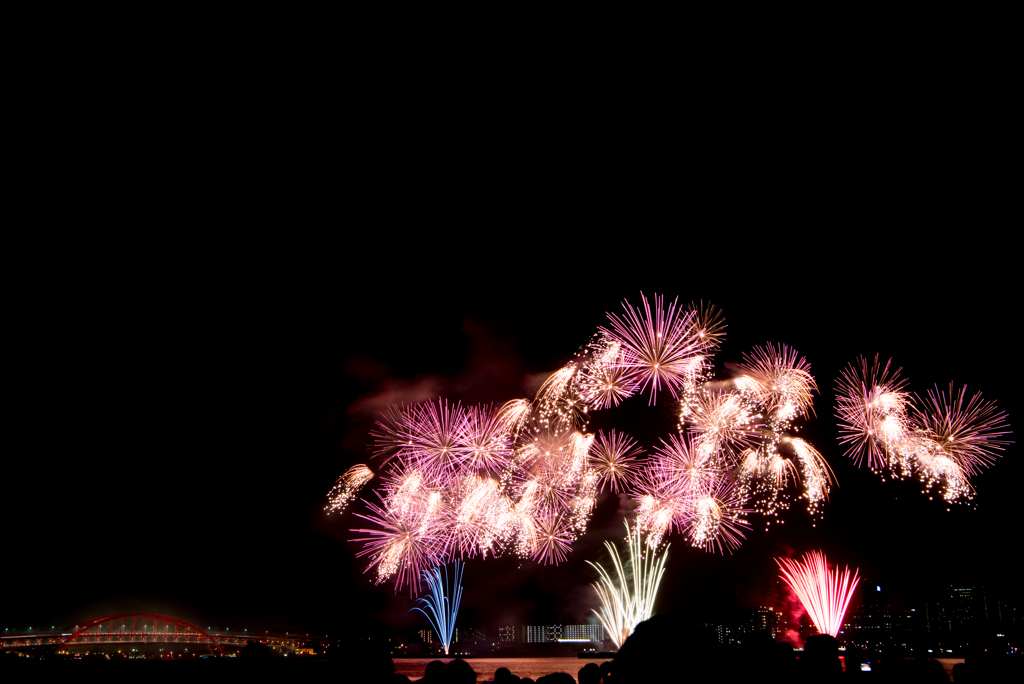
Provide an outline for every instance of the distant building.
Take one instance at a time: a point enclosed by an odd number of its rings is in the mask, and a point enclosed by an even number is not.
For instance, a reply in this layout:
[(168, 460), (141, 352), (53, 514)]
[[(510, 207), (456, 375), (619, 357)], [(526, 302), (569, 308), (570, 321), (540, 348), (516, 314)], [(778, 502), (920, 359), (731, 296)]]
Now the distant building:
[(750, 621), (750, 625), (751, 631), (764, 631), (769, 632), (774, 639), (781, 633), (781, 620), (779, 615), (770, 607), (760, 607), (754, 611)]
[(560, 641), (586, 641), (603, 642), (605, 639), (603, 626), (599, 624), (586, 624), (582, 625), (564, 625), (562, 629), (562, 636)]
[(486, 642), (485, 629), (473, 627), (463, 628), (456, 627), (454, 631), (454, 642), (463, 644), (472, 643), (481, 643)]
[(586, 625), (529, 625), (522, 628), (523, 640), (526, 643), (584, 642), (589, 641), (601, 642), (605, 640), (604, 630), (601, 625), (584, 624)]
[(701, 628), (704, 632), (715, 637), (720, 644), (727, 645), (742, 644), (746, 638), (756, 633), (766, 632), (776, 639), (783, 631), (783, 622), (780, 614), (775, 612), (772, 607), (761, 607), (736, 616), (732, 621), (725, 623), (702, 623)]
[(544, 643), (557, 642), (561, 637), (561, 625), (545, 625), (543, 626), (529, 625), (524, 628), (524, 639), (526, 643)]
[(430, 644), (436, 641), (434, 631), (430, 629), (421, 629), (418, 633), (423, 642), (427, 644)]
[[(500, 643), (501, 642), (517, 642), (517, 629), (515, 626), (503, 626), (498, 629)], [(521, 633), (523, 628), (518, 628)]]
[(925, 629), (930, 634), (945, 633), (949, 631), (949, 622), (946, 616), (946, 612), (941, 604), (937, 602), (926, 602), (923, 608)]
[(979, 629), (986, 625), (989, 619), (988, 604), (984, 587), (966, 587), (958, 588), (950, 587), (948, 604), (945, 611), (950, 631), (960, 633)]

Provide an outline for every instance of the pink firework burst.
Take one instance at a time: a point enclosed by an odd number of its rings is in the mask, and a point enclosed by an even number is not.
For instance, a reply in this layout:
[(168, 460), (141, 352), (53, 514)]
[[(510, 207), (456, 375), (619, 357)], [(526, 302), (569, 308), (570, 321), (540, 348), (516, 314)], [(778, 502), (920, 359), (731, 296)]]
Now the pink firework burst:
[(537, 519), (535, 527), (535, 539), (532, 557), (535, 561), (545, 564), (557, 564), (564, 561), (571, 549), (574, 538), (572, 528), (565, 520), (563, 516), (549, 512)]
[(798, 416), (805, 416), (812, 411), (813, 395), (817, 390), (816, 382), (810, 372), (810, 364), (794, 349), (783, 344), (776, 348), (771, 342), (764, 347), (755, 347), (751, 354), (743, 354), (743, 362), (737, 365), (743, 375), (734, 381), (741, 390), (750, 394), (758, 404), (769, 410), (769, 422), (777, 426), (783, 426)]
[(647, 535), (647, 546), (652, 549), (658, 548), (666, 536), (673, 530), (682, 531), (687, 524), (692, 494), (688, 481), (679, 476), (680, 472), (676, 464), (666, 464), (664, 459), (655, 457), (649, 460), (647, 467), (640, 471), (634, 479), (631, 495), (637, 502), (636, 519), (639, 530)]
[(598, 475), (598, 485), (602, 491), (620, 492), (620, 485), (623, 491), (627, 488), (633, 476), (639, 456), (644, 453), (630, 437), (613, 429), (607, 436), (600, 430), (594, 443), (589, 452), (589, 465)]
[(695, 313), (692, 322), (693, 329), (699, 338), (705, 342), (709, 351), (713, 351), (718, 349), (725, 337), (726, 324), (723, 312), (715, 307), (711, 302), (706, 303), (702, 301), (698, 303), (691, 303), (689, 308)]
[(463, 439), (467, 429), (467, 413), (460, 403), (450, 404), (445, 400), (440, 400), (436, 403), (430, 402), (411, 406), (404, 413), (403, 435), (408, 441), (402, 452), (405, 459), (411, 466), (439, 475), (453, 473), (467, 455), (468, 449)]
[(966, 386), (957, 391), (951, 382), (948, 392), (942, 392), (936, 385), (934, 390), (927, 390), (927, 400), (912, 406), (912, 420), (921, 427), (939, 452), (955, 462), (961, 472), (967, 476), (979, 474), (1000, 456), (1004, 446), (1013, 442), (1002, 437), (1011, 434), (1005, 413), (998, 411), (995, 402), (983, 401), (980, 393), (966, 397)]
[(842, 625), (842, 620), (859, 580), (857, 569), (853, 572), (852, 577), (848, 566), (841, 574), (838, 568), (829, 569), (824, 554), (819, 551), (813, 551), (806, 554), (800, 562), (789, 559), (775, 559), (781, 570), (781, 577), (792, 589), (799, 598), (820, 633), (837, 636)]
[(734, 465), (739, 453), (745, 449), (756, 445), (760, 440), (761, 416), (751, 411), (741, 395), (728, 391), (710, 391), (700, 393), (687, 420), (694, 435), (694, 442), (698, 450), (707, 457), (720, 452), (722, 458), (730, 464)]
[(606, 409), (617, 405), (636, 391), (638, 379), (636, 374), (622, 364), (621, 343), (610, 339), (605, 335), (599, 335), (597, 341), (590, 345), (591, 357), (584, 366), (580, 374), (579, 386), (581, 398), (593, 409)]
[(718, 476), (721, 470), (721, 465), (717, 459), (711, 457), (715, 455), (696, 447), (685, 434), (671, 434), (667, 440), (662, 439), (660, 446), (655, 449), (650, 464), (653, 469), (661, 472), (661, 480), (675, 482), (673, 489), (678, 497), (687, 497)]
[(511, 536), (512, 514), (510, 501), (501, 493), (499, 484), (493, 479), (469, 474), (459, 485), (458, 500), (450, 519), (453, 552), (460, 557), (474, 557), (478, 552), (485, 557), (489, 551), (492, 555), (497, 555), (501, 544)]
[(710, 551), (717, 548), (720, 553), (731, 552), (740, 546), (745, 536), (744, 531), (751, 527), (744, 516), (750, 512), (743, 507), (744, 498), (741, 489), (734, 480), (722, 474), (704, 484), (702, 489), (694, 492), (689, 501), (686, 531), (692, 545)]
[(469, 408), (462, 424), (462, 433), (458, 437), (458, 442), (462, 448), (464, 455), (463, 467), (475, 471), (480, 471), (490, 476), (499, 477), (512, 457), (512, 443), (507, 424), (501, 414), (493, 411), (491, 406)]
[(515, 439), (529, 418), (532, 408), (530, 402), (524, 399), (516, 399), (507, 402), (498, 410), (498, 419), (512, 438)]
[(364, 573), (376, 567), (377, 573), (375, 583), (379, 584), (394, 576), (396, 592), (408, 581), (411, 594), (418, 591), (422, 572), (443, 563), (446, 553), (442, 517), (439, 512), (428, 506), (417, 515), (403, 514), (389, 507), (382, 507), (366, 502), (373, 515), (356, 515), (378, 526), (378, 529), (353, 529), (352, 531), (371, 535), (351, 540), (364, 543), (364, 548), (357, 553), (357, 557), (371, 555), (371, 560)]
[(694, 312), (677, 310), (678, 299), (673, 302), (666, 311), (663, 307), (663, 298), (655, 293), (653, 314), (647, 299), (641, 292), (642, 308), (634, 309), (624, 300), (625, 317), (620, 318), (617, 314), (608, 313), (612, 329), (600, 328), (611, 340), (621, 344), (619, 365), (637, 377), (639, 391), (651, 390), (649, 404), (656, 404), (658, 390), (666, 390), (678, 400), (680, 390), (693, 368), (692, 359), (711, 343), (703, 341), (693, 326)]
[(836, 415), (839, 421), (839, 443), (849, 445), (845, 455), (853, 459), (859, 467), (864, 460), (873, 471), (885, 468), (889, 462), (889, 454), (903, 439), (907, 432), (907, 408), (909, 396), (903, 389), (907, 382), (899, 377), (900, 369), (891, 370), (891, 359), (882, 368), (877, 354), (871, 364), (863, 356), (842, 371), (836, 383)]

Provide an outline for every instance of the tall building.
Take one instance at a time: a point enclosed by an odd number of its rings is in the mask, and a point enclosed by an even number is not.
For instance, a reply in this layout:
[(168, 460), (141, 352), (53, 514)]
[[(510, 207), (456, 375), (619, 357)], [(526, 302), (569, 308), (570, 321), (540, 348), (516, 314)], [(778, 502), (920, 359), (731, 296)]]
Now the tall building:
[(979, 630), (985, 626), (989, 618), (988, 604), (984, 587), (966, 587), (958, 588), (950, 587), (948, 597), (948, 605), (944, 606), (950, 631), (957, 632)]
[[(499, 635), (499, 642), (517, 642), (516, 636), (517, 628), (514, 626), (503, 626), (498, 629)], [(520, 634), (523, 628), (519, 628)]]
[(777, 638), (781, 630), (781, 624), (780, 616), (770, 607), (759, 607), (753, 613), (750, 619), (750, 627), (751, 631), (765, 631), (771, 634), (772, 638)]
[(925, 629), (928, 633), (933, 634), (944, 633), (949, 631), (949, 622), (946, 616), (946, 612), (941, 604), (937, 602), (926, 602), (923, 608)]
[(418, 632), (420, 637), (424, 643), (429, 644), (436, 641), (433, 630), (429, 629), (422, 629)]

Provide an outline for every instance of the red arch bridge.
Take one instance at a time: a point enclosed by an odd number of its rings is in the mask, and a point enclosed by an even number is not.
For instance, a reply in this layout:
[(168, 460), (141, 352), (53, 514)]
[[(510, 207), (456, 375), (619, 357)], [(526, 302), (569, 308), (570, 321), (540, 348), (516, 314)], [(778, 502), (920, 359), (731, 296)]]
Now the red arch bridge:
[(180, 618), (152, 613), (120, 613), (95, 617), (81, 623), (69, 632), (27, 631), (15, 634), (3, 633), (0, 638), (3, 650), (31, 647), (52, 647), (63, 648), (86, 647), (105, 644), (167, 644), (171, 646), (204, 646), (214, 653), (222, 654), (225, 646), (242, 648), (249, 640), (262, 642), (272, 646), (281, 646), (294, 650), (301, 647), (328, 643), (325, 638), (299, 634), (275, 632), (256, 633), (204, 630)]

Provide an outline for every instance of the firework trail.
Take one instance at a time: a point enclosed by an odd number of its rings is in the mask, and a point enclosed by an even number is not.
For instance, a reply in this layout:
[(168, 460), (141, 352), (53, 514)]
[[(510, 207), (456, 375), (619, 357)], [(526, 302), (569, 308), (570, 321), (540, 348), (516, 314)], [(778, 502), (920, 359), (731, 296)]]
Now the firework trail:
[(445, 566), (445, 577), (442, 581), (441, 568), (435, 567), (430, 571), (423, 571), (423, 578), (428, 584), (430, 591), (429, 597), (416, 599), (426, 607), (429, 612), (420, 607), (413, 608), (426, 616), (435, 630), (444, 648), (445, 655), (448, 655), (455, 627), (455, 622), (462, 594), (461, 580), (465, 565), (459, 561), (455, 561), (454, 568), (454, 580), (449, 591), (447, 567)]
[(819, 632), (836, 637), (841, 628), (843, 618), (859, 580), (857, 569), (851, 575), (848, 566), (841, 574), (837, 567), (829, 570), (824, 554), (819, 551), (813, 551), (806, 554), (800, 562), (789, 559), (775, 559), (780, 568), (781, 577), (794, 591), (807, 611)]
[(365, 464), (357, 464), (346, 471), (341, 475), (336, 483), (328, 493), (328, 503), (325, 508), (329, 513), (342, 511), (352, 499), (356, 497), (361, 488), (367, 484), (375, 475)]
[(611, 557), (614, 577), (599, 564), (586, 562), (599, 572), (599, 581), (592, 584), (601, 603), (601, 610), (593, 610), (618, 650), (639, 623), (653, 616), (654, 603), (667, 560), (667, 545), (660, 555), (650, 551), (644, 553), (639, 531), (632, 530), (626, 522), (627, 546), (629, 554), (629, 572), (625, 570), (616, 546), (608, 541), (604, 543)]
[(900, 370), (890, 371), (891, 359), (882, 368), (877, 355), (871, 364), (862, 356), (842, 372), (836, 383), (836, 416), (839, 423), (840, 443), (849, 445), (846, 454), (859, 466), (863, 461), (877, 474), (899, 479), (915, 475), (927, 489), (936, 488), (947, 503), (969, 500), (975, 494), (969, 479), (994, 463), (1010, 440), (1004, 439), (1010, 432), (1006, 414), (997, 410), (996, 403), (983, 400), (980, 393), (967, 396), (966, 387), (957, 390), (952, 383), (946, 393), (936, 387), (923, 398), (904, 391), (907, 381), (899, 378)]

